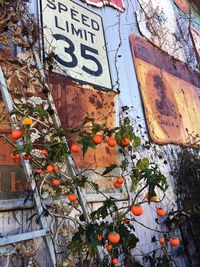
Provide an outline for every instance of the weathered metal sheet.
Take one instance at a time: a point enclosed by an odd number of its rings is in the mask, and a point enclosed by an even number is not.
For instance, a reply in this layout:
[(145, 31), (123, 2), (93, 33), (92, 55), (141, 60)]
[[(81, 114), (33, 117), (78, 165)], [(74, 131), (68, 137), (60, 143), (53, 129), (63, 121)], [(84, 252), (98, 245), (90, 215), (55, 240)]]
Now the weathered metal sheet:
[(174, 60), (146, 41), (133, 35), (130, 38), (132, 52), (138, 80), (143, 100), (148, 127), (151, 138), (157, 143), (162, 144), (167, 144), (171, 143), (191, 146), (200, 145), (199, 137), (200, 129), (200, 115), (199, 111), (200, 107), (200, 82), (199, 77), (182, 64)]
[(195, 50), (198, 62), (200, 65), (200, 33), (195, 30), (194, 28), (190, 27), (190, 31), (192, 38), (194, 46), (194, 50)]
[(123, 0), (84, 0), (86, 3), (92, 5), (96, 7), (100, 7), (100, 8), (104, 6), (110, 6), (117, 9), (122, 12), (124, 12), (125, 11), (124, 2)]
[(180, 7), (181, 11), (185, 13), (186, 14), (188, 14), (190, 10), (189, 5), (187, 1), (188, 0), (174, 0), (174, 2), (178, 7), (179, 9)]
[(53, 51), (55, 55), (56, 64), (52, 67), (54, 72), (69, 76), (75, 79), (83, 81), (89, 84), (94, 84), (102, 87), (111, 89), (111, 81), (106, 48), (103, 25), (101, 17), (88, 9), (76, 3), (69, 0), (54, 1), (50, 0), (41, 1), (43, 22), (44, 27), (43, 30), (44, 36), (45, 52), (49, 54)]
[[(60, 75), (55, 74), (51, 76), (50, 82), (51, 86), (51, 90), (61, 122), (64, 128), (71, 127), (79, 127), (83, 120), (85, 116), (89, 116), (95, 118), (96, 123), (106, 123), (107, 127), (111, 128), (115, 126), (115, 98), (116, 94), (113, 92), (108, 92), (104, 91), (96, 90), (90, 86), (84, 86), (77, 83), (65, 77)], [(79, 167), (98, 167), (102, 168), (110, 165), (118, 163), (118, 157), (115, 148), (110, 148), (105, 144), (99, 144), (96, 149), (89, 149), (84, 158), (81, 154), (78, 155), (74, 154), (73, 156), (76, 162)]]

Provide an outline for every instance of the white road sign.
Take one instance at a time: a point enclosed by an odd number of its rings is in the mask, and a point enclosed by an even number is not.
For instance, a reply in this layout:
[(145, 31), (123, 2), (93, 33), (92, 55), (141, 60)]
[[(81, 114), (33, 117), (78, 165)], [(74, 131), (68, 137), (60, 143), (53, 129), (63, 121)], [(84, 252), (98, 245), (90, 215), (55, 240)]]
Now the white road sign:
[(56, 55), (56, 63), (53, 70), (54, 72), (69, 76), (73, 78), (106, 88), (111, 88), (111, 81), (104, 35), (102, 20), (100, 16), (81, 6), (69, 0), (41, 0), (41, 6), (42, 14), (45, 52), (49, 53), (53, 48)]

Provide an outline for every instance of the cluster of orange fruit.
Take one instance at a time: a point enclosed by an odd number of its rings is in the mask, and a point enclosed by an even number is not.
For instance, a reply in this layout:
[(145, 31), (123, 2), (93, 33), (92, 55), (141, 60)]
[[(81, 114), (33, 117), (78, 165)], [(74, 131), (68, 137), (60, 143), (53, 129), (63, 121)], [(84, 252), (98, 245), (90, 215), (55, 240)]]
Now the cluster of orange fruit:
[[(102, 143), (103, 141), (103, 139), (101, 135), (100, 135), (97, 134), (92, 137), (93, 142), (97, 145)], [(112, 137), (109, 137), (106, 142), (109, 147), (115, 147), (117, 145), (117, 141)], [(72, 144), (70, 148), (71, 152), (77, 153), (77, 152), (81, 151), (81, 146), (78, 144)], [(130, 139), (128, 138), (123, 138), (121, 142), (122, 146), (126, 147), (127, 146), (130, 144)]]
[[(173, 237), (169, 238), (169, 244), (173, 247), (178, 247), (180, 245), (180, 241), (178, 237)], [(163, 245), (166, 243), (165, 238), (164, 237), (160, 237), (159, 240), (160, 244)]]

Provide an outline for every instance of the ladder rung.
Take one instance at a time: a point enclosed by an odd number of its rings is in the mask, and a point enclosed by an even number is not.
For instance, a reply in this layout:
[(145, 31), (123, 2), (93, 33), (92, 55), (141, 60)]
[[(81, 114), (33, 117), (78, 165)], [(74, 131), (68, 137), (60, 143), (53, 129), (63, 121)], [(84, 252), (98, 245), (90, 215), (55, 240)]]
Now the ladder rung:
[(48, 235), (50, 233), (49, 230), (50, 229), (40, 229), (42, 230), (38, 230), (30, 232), (24, 233), (13, 235), (8, 236), (6, 237), (0, 238), (0, 246), (3, 246), (22, 241), (33, 239), (38, 237), (42, 237)]

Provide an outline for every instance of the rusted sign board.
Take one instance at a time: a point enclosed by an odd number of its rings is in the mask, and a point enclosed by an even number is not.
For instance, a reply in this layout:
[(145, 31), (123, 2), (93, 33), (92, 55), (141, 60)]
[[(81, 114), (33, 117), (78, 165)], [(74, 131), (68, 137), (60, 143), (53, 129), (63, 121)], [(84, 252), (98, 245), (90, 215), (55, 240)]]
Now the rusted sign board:
[[(55, 74), (51, 76), (50, 82), (51, 86), (51, 90), (62, 125), (64, 128), (71, 127), (79, 127), (83, 121), (84, 117), (87, 116), (93, 117), (97, 123), (106, 123), (107, 127), (113, 128), (115, 124), (115, 98), (116, 94), (113, 92), (107, 92), (98, 90), (94, 90), (91, 86), (82, 86), (63, 76)], [(100, 144), (96, 149), (89, 149), (84, 158), (80, 153), (79, 155), (75, 154), (73, 155), (79, 167), (106, 167), (112, 164), (118, 163), (118, 157), (115, 149), (109, 147), (104, 144)]]
[[(105, 123), (109, 129), (115, 127), (115, 101), (116, 93), (97, 90), (88, 85), (84, 86), (74, 82), (71, 80), (59, 74), (53, 74), (50, 79), (50, 83), (51, 91), (63, 128), (79, 127), (83, 121), (84, 117), (87, 116), (94, 118), (97, 123)], [(99, 185), (101, 192), (103, 192), (109, 196), (114, 194), (119, 199), (124, 199), (126, 196), (125, 192), (121, 190), (116, 193), (116, 191), (113, 186), (114, 179), (110, 177), (103, 177), (96, 173), (102, 173), (106, 168), (112, 164), (119, 165), (119, 157), (116, 149), (108, 147), (105, 143), (101, 143), (95, 149), (89, 148), (84, 157), (81, 152), (72, 154), (74, 160), (79, 169), (90, 169), (86, 174), (89, 178), (91, 180)], [(96, 194), (95, 190), (91, 186), (87, 184), (83, 192), (88, 202), (96, 202), (102, 200), (102, 196)], [(118, 167), (114, 171), (113, 175), (116, 176), (120, 175)], [(95, 169), (94, 173), (91, 169)]]
[(131, 35), (130, 40), (131, 48), (139, 84), (143, 100), (148, 127), (150, 135), (153, 141), (160, 144), (167, 144), (171, 143), (191, 146), (200, 145), (199, 139), (200, 129), (200, 78), (196, 75), (180, 62), (174, 60), (154, 46), (141, 38)]
[(86, 1), (86, 3), (97, 7), (110, 6), (117, 9), (122, 12), (126, 11), (125, 10), (124, 5), (124, 1), (122, 0), (84, 0), (85, 3)]

